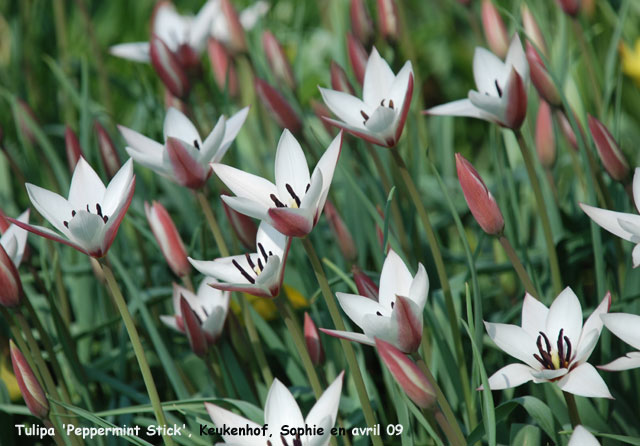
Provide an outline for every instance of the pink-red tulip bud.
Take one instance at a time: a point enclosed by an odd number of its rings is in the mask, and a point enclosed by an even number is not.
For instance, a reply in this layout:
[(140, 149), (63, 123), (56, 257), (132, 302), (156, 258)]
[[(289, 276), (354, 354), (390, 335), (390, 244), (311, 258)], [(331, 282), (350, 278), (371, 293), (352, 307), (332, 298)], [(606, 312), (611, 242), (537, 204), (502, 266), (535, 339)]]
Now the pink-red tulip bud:
[(323, 363), (325, 358), (325, 355), (317, 327), (307, 312), (305, 312), (304, 321), (304, 334), (306, 346), (313, 364), (317, 366)]
[(427, 409), (433, 406), (436, 400), (434, 388), (419, 367), (408, 358), (405, 354), (388, 342), (376, 338), (375, 341), (379, 355), (394, 378), (410, 399), (418, 406), (423, 409)]
[(552, 118), (551, 107), (545, 101), (541, 100), (539, 106), (536, 123), (535, 140), (537, 155), (543, 167), (550, 168), (554, 165), (556, 158), (556, 144)]
[[(258, 227), (253, 219), (236, 211), (227, 205), (225, 201), (221, 199), (225, 214), (238, 238), (246, 248), (253, 249), (255, 248), (255, 244)], [(223, 193), (223, 195), (228, 195), (227, 193)]]
[(356, 94), (355, 93), (353, 88), (348, 80), (346, 73), (340, 65), (334, 61), (332, 61), (330, 70), (331, 80), (332, 89), (346, 93), (352, 95)]
[(399, 27), (400, 27), (395, 0), (377, 0), (378, 20), (379, 25), (383, 38), (390, 40), (397, 40), (399, 37)]
[(24, 400), (30, 412), (36, 417), (44, 420), (48, 418), (49, 410), (49, 404), (44, 391), (37, 379), (33, 371), (22, 353), (11, 339), (10, 344), (10, 354), (15, 377)]
[(238, 78), (233, 61), (226, 48), (222, 43), (215, 39), (209, 37), (208, 44), (208, 51), (210, 62), (216, 83), (219, 89), (228, 92), (229, 96), (234, 97), (238, 94)]
[(175, 225), (169, 214), (163, 205), (155, 201), (150, 205), (145, 201), (145, 213), (151, 229), (167, 263), (173, 272), (180, 277), (185, 276), (190, 272), (191, 267), (187, 257), (185, 246)]
[(528, 39), (535, 44), (535, 45), (545, 57), (549, 57), (548, 51), (544, 37), (537, 22), (527, 5), (524, 3), (522, 4), (521, 13), (523, 26)]
[(313, 99), (310, 101), (310, 105), (314, 113), (322, 123), (327, 132), (332, 135), (335, 135), (337, 131), (336, 127), (327, 122), (326, 118), (332, 118), (333, 115), (323, 102), (322, 102)]
[(559, 5), (566, 14), (572, 17), (576, 17), (580, 9), (580, 0), (556, 0)]
[(367, 62), (368, 62), (368, 55), (363, 45), (351, 33), (347, 33), (347, 46), (348, 54), (351, 66), (356, 79), (360, 85), (363, 85)]
[(357, 249), (351, 233), (342, 219), (334, 205), (328, 200), (325, 205), (324, 212), (331, 228), (338, 243), (338, 245), (343, 255), (347, 261), (352, 262), (356, 260), (357, 256)]
[(263, 48), (270, 67), (276, 79), (285, 83), (291, 90), (295, 90), (296, 86), (296, 83), (291, 66), (280, 43), (272, 33), (268, 30), (263, 32), (262, 38)]
[(373, 27), (373, 23), (368, 11), (364, 0), (351, 0), (350, 7), (351, 30), (356, 37), (364, 44), (368, 44), (373, 36), (374, 31)]
[(379, 289), (375, 282), (356, 265), (353, 265), (352, 270), (353, 278), (357, 288), (359, 295), (367, 297), (377, 302), (379, 299)]
[(298, 115), (285, 98), (275, 89), (265, 81), (256, 77), (255, 85), (257, 93), (261, 100), (281, 128), (288, 129), (294, 134), (299, 132), (302, 128), (302, 123)]
[(509, 48), (510, 40), (504, 22), (497, 9), (491, 0), (483, 0), (482, 5), (482, 22), (485, 36), (490, 50), (497, 56), (503, 60), (506, 56)]
[(628, 179), (630, 171), (629, 166), (624, 156), (614, 138), (602, 122), (588, 114), (588, 125), (602, 163), (609, 174), (614, 180), (623, 182)]
[(5, 214), (3, 210), (1, 208), (0, 211), (0, 235), (4, 233), (9, 227), (11, 224), (7, 219)]
[(228, 45), (233, 52), (243, 52), (247, 50), (247, 46), (246, 42), (245, 33), (238, 16), (237, 12), (229, 0), (221, 0), (220, 5), (228, 27), (230, 38)]
[(562, 102), (559, 92), (557, 88), (538, 53), (530, 42), (526, 42), (526, 55), (530, 70), (530, 74), (531, 80), (542, 99), (554, 106), (560, 106)]
[(17, 120), (18, 128), (24, 139), (28, 141), (31, 145), (36, 143), (36, 137), (32, 127), (39, 126), (38, 119), (30, 106), (26, 102), (18, 98), (16, 102), (18, 107)]
[(2, 246), (0, 244), (0, 305), (7, 307), (16, 307), (21, 303), (23, 292), (21, 280), (19, 274), (15, 265)]
[(73, 172), (77, 163), (79, 158), (83, 156), (83, 152), (76, 134), (67, 124), (65, 131), (66, 154), (69, 168), (70, 172)]
[(527, 95), (525, 86), (523, 80), (516, 70), (512, 68), (507, 84), (510, 87), (507, 93), (509, 100), (505, 114), (505, 127), (515, 130), (519, 129), (526, 118), (527, 104)]
[[(574, 132), (570, 122), (564, 112), (560, 110), (556, 110), (556, 117), (563, 133), (569, 144), (573, 149), (577, 151), (579, 150), (579, 146), (576, 134)], [(583, 141), (586, 141), (585, 134), (580, 122), (577, 118), (576, 114), (572, 111), (574, 119), (578, 126), (579, 131), (582, 136)]]
[(97, 136), (100, 155), (105, 171), (110, 179), (115, 176), (122, 166), (120, 159), (115, 146), (110, 136), (101, 124), (97, 121), (95, 121), (95, 129)]
[(201, 69), (201, 64), (200, 57), (197, 51), (189, 44), (184, 43), (179, 46), (177, 50), (174, 54), (178, 62), (186, 73), (195, 75), (199, 73)]
[(189, 341), (192, 350), (197, 356), (202, 357), (206, 356), (208, 349), (208, 343), (200, 321), (184, 296), (180, 296), (180, 311), (181, 311), (183, 327)]
[(467, 203), (470, 210), (475, 219), (484, 231), (491, 235), (497, 235), (501, 233), (504, 227), (504, 220), (497, 203), (491, 193), (476, 170), (460, 153), (455, 154), (456, 162), (457, 174)]
[(173, 95), (179, 98), (186, 97), (190, 89), (190, 84), (188, 78), (182, 65), (176, 56), (162, 40), (153, 34), (150, 41), (150, 57), (151, 63), (164, 85), (170, 90)]
[(169, 137), (166, 141), (166, 148), (176, 181), (181, 185), (195, 190), (203, 187), (212, 173), (211, 169), (203, 167), (197, 160), (193, 158), (186, 145), (187, 143), (177, 138)]

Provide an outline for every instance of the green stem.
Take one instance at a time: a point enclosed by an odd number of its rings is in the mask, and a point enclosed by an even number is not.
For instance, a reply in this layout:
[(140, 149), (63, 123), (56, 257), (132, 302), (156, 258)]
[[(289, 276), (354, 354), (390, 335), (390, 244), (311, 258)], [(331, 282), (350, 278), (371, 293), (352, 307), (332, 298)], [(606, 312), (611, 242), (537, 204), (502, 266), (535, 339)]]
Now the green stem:
[[(157, 421), (160, 426), (166, 426), (166, 420), (162, 409), (160, 400), (154, 380), (146, 358), (142, 344), (133, 320), (127, 305), (111, 269), (103, 259), (100, 264), (112, 297), (121, 315), (122, 319), (127, 331), (138, 362), (152, 407)], [(164, 443), (171, 446), (175, 444), (171, 436), (163, 434)]]
[(586, 59), (584, 63), (585, 63), (591, 84), (592, 88), (592, 94), (598, 113), (598, 117), (601, 117), (603, 109), (602, 99), (599, 93), (601, 90), (598, 83), (592, 58), (584, 36), (584, 31), (577, 18), (572, 20), (573, 29), (580, 46), (582, 53)]
[(43, 419), (43, 423), (46, 428), (50, 428), (53, 427), (54, 429), (54, 441), (56, 445), (61, 446), (66, 446), (66, 443), (60, 434), (60, 433), (59, 429), (55, 426), (49, 418), (44, 420)]
[[(432, 373), (424, 361), (417, 352), (416, 352), (411, 355), (419, 368), (424, 374), (432, 386), (436, 393), (436, 399), (449, 428), (448, 430), (442, 428), (452, 445), (466, 445), (466, 441), (448, 401)], [(442, 426), (441, 421), (436, 417), (438, 423)]]
[(567, 406), (571, 423), (573, 428), (581, 424), (581, 422), (576, 403), (574, 395), (570, 393), (563, 391), (563, 395), (565, 399)]
[(225, 389), (222, 371), (219, 362), (219, 358), (214, 349), (210, 349), (210, 354), (204, 357), (203, 360), (205, 363), (213, 381), (216, 391), (216, 396), (221, 398), (225, 398), (228, 396)]
[(455, 346), (457, 361), (458, 359), (460, 377), (465, 403), (469, 417), (469, 421), (472, 426), (476, 424), (475, 414), (471, 397), (467, 368), (462, 345), (461, 333), (458, 324), (458, 319), (444, 262), (434, 230), (432, 226), (427, 212), (422, 202), (420, 195), (404, 161), (397, 148), (391, 150), (392, 153), (406, 187), (409, 193), (420, 218), (428, 240), (434, 260), (445, 300), (448, 315), (448, 319)]
[(220, 253), (222, 257), (228, 257), (230, 254), (223, 236), (217, 221), (210, 205), (206, 197), (202, 191), (197, 191), (196, 195), (204, 214), (210, 229), (214, 237)]
[[(311, 242), (308, 238), (302, 239), (302, 241), (308, 257), (311, 263), (318, 282), (332, 318), (335, 328), (340, 331), (345, 331), (346, 329), (334, 297), (332, 293), (321, 263)], [(365, 385), (360, 368), (357, 361), (353, 347), (349, 341), (342, 339), (340, 341), (355, 384), (366, 422), (369, 427), (374, 427), (377, 423)], [(376, 435), (371, 437), (374, 446), (382, 446), (381, 437)]]
[(241, 296), (243, 303), (243, 311), (245, 324), (248, 336), (264, 381), (266, 386), (269, 387), (273, 381), (274, 378), (268, 363), (256, 328), (250, 312), (251, 310), (249, 301), (245, 296)]
[(550, 221), (540, 185), (535, 169), (534, 161), (530, 150), (524, 139), (522, 132), (519, 130), (514, 130), (524, 161), (534, 194), (543, 229), (550, 266), (552, 283), (555, 295), (559, 295), (562, 290), (562, 283), (558, 259), (553, 237)]
[(500, 235), (498, 239), (511, 262), (517, 274), (525, 288), (526, 292), (539, 299), (537, 291), (529, 275), (517, 255), (510, 242), (504, 235)]

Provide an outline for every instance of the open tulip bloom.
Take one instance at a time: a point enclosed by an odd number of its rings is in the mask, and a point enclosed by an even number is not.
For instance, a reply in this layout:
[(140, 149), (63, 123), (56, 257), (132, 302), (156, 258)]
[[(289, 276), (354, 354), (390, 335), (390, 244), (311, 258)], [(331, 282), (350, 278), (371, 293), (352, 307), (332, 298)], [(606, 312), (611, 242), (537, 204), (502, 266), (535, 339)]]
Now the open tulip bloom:
[(256, 296), (273, 298), (279, 295), (284, 275), (285, 266), (290, 244), (290, 239), (279, 232), (267, 223), (263, 222), (259, 226), (256, 238), (256, 252), (216, 259), (212, 261), (205, 261), (188, 258), (192, 265), (201, 273), (215, 278), (223, 282), (212, 283), (211, 286), (220, 290), (245, 292)]
[(8, 219), (18, 226), (36, 234), (68, 245), (90, 256), (99, 258), (107, 254), (133, 197), (135, 185), (135, 176), (133, 172), (133, 164), (131, 158), (124, 164), (106, 187), (91, 166), (81, 157), (78, 161), (73, 174), (68, 199), (46, 189), (27, 183), (26, 186), (29, 197), (36, 210), (63, 235), (42, 226), (33, 225), (14, 219)]
[(355, 324), (361, 328), (364, 333), (356, 333), (325, 329), (320, 330), (327, 334), (369, 345), (375, 345), (375, 338), (388, 342), (405, 353), (410, 353), (417, 350), (422, 339), (423, 319), (422, 313), (426, 303), (429, 285), (428, 277), (423, 265), (419, 264), (417, 274), (413, 277), (402, 260), (394, 251), (390, 250), (383, 265), (380, 279), (379, 298), (377, 302), (368, 297), (338, 292), (336, 295), (343, 310)]
[(182, 333), (185, 333), (185, 326), (180, 304), (181, 297), (185, 299), (197, 317), (199, 321), (206, 340), (209, 344), (213, 344), (219, 337), (223, 329), (228, 311), (230, 294), (229, 292), (218, 290), (210, 285), (218, 282), (213, 277), (206, 277), (199, 286), (196, 294), (181, 286), (174, 284), (173, 293), (173, 303), (175, 315), (172, 316), (166, 315), (159, 316), (164, 324)]
[[(15, 224), (11, 224), (0, 238), (0, 244), (14, 264), (17, 269), (19, 267), (25, 251), (28, 232)], [(30, 210), (26, 210), (16, 219), (24, 224), (28, 224), (29, 220)]]
[[(615, 235), (626, 240), (636, 244), (632, 252), (633, 268), (640, 266), (640, 215), (613, 211), (594, 207), (581, 203), (580, 204), (581, 209), (598, 225)], [(640, 209), (640, 168), (636, 168), (633, 180), (633, 195), (635, 203), (637, 209)]]
[(204, 185), (211, 174), (209, 163), (220, 161), (238, 134), (247, 116), (250, 108), (246, 107), (227, 119), (222, 115), (212, 131), (203, 141), (193, 123), (181, 112), (173, 107), (168, 109), (164, 122), (164, 145), (150, 139), (135, 131), (123, 126), (119, 126), (120, 131), (127, 143), (126, 151), (136, 162), (181, 185), (194, 189), (199, 189)]
[(568, 446), (600, 446), (600, 444), (593, 434), (592, 434), (585, 428), (581, 425), (577, 425), (574, 429), (573, 433), (569, 439)]
[[(207, 411), (213, 422), (218, 428), (226, 427), (242, 432), (247, 432), (247, 427), (254, 431), (252, 435), (241, 435), (221, 434), (225, 443), (215, 443), (219, 445), (224, 444), (240, 446), (263, 446), (267, 445), (280, 446), (328, 446), (331, 437), (330, 432), (336, 421), (344, 373), (342, 371), (329, 387), (322, 394), (305, 418), (292, 394), (278, 379), (274, 380), (267, 396), (264, 412), (265, 430), (258, 424), (221, 407), (208, 403), (204, 403)], [(305, 427), (323, 429), (323, 435), (311, 435), (301, 434), (281, 435), (283, 426), (288, 426), (289, 433), (293, 429), (305, 431)]]
[(491, 339), (505, 352), (524, 363), (517, 363), (508, 365), (499, 370), (489, 378), (489, 386), (491, 390), (496, 390), (515, 387), (531, 381), (536, 383), (547, 382), (554, 382), (564, 391), (580, 396), (612, 398), (607, 386), (594, 367), (586, 362), (595, 347), (600, 335), (603, 324), (601, 316), (607, 314), (611, 301), (609, 292), (583, 325), (581, 305), (577, 297), (568, 286), (554, 301), (549, 309), (531, 295), (525, 294), (522, 311), (522, 326), (507, 324), (485, 322), (486, 329)]
[(518, 129), (522, 123), (526, 114), (527, 96), (526, 92), (529, 76), (529, 69), (526, 57), (519, 37), (516, 33), (511, 41), (506, 58), (504, 62), (485, 48), (477, 47), (475, 51), (473, 62), (473, 74), (478, 91), (470, 90), (467, 99), (462, 99), (428, 109), (424, 113), (432, 115), (463, 116), (477, 118), (496, 123), (507, 128)]
[[(602, 316), (603, 323), (612, 333), (622, 340), (636, 349), (640, 350), (640, 316), (632, 314), (622, 313), (610, 313)], [(612, 371), (618, 371), (631, 369), (640, 367), (640, 351), (634, 351), (607, 364), (597, 367), (603, 370)]]
[(362, 99), (357, 98), (345, 92), (319, 88), (326, 105), (340, 120), (322, 117), (328, 122), (372, 143), (382, 146), (391, 147), (395, 146), (400, 138), (408, 113), (412, 96), (414, 80), (411, 61), (407, 61), (401, 70), (395, 76), (387, 63), (374, 47), (367, 62), (363, 86)]
[(230, 166), (212, 163), (212, 170), (220, 179), (236, 196), (221, 196), (228, 206), (242, 214), (265, 221), (286, 236), (303, 237), (310, 233), (317, 222), (324, 207), (342, 146), (342, 131), (336, 136), (320, 159), (311, 175), (302, 148), (291, 132), (285, 129), (279, 141), (275, 158), (275, 184), (265, 179)]

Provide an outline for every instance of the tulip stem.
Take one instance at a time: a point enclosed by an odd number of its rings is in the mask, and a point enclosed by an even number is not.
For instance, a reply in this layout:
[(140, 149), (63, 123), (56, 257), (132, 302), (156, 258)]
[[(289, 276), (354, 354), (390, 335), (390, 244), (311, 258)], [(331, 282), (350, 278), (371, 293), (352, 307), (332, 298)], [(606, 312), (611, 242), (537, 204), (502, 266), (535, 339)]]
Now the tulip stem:
[[(105, 260), (101, 260), (100, 264), (111, 295), (119, 311), (128, 334), (138, 362), (152, 407), (157, 421), (160, 426), (165, 426), (167, 425), (153, 376), (149, 367), (141, 341), (128, 307), (111, 269), (107, 264)], [(163, 438), (166, 445), (172, 446), (176, 444), (170, 435), (163, 434)]]
[(212, 209), (206, 197), (202, 191), (197, 191), (196, 195), (217, 245), (221, 256), (227, 258), (230, 254), (223, 236), (219, 226)]
[(567, 406), (571, 423), (573, 428), (581, 424), (581, 422), (577, 406), (574, 395), (568, 392), (563, 391), (563, 395), (565, 399)]
[(224, 383), (222, 372), (219, 362), (219, 356), (214, 349), (210, 349), (210, 354), (204, 357), (203, 359), (214, 383), (216, 396), (220, 398), (225, 398), (228, 396), (225, 388)]
[(528, 273), (519, 258), (513, 247), (505, 235), (500, 235), (498, 239), (511, 262), (527, 293), (538, 299), (539, 297), (536, 289)]
[(265, 384), (268, 388), (273, 381), (274, 378), (268, 363), (256, 328), (250, 312), (250, 304), (248, 300), (245, 296), (241, 296), (243, 304), (243, 311), (246, 330), (262, 375)]
[(555, 295), (559, 295), (562, 290), (562, 282), (560, 272), (559, 264), (548, 213), (538, 178), (535, 169), (534, 161), (529, 148), (520, 130), (514, 130), (515, 135), (519, 144), (525, 165), (534, 193), (542, 225), (548, 253), (550, 266), (552, 283)]
[(463, 394), (469, 417), (469, 421), (471, 425), (475, 425), (476, 421), (471, 398), (467, 368), (462, 345), (462, 340), (458, 323), (458, 319), (444, 262), (434, 230), (431, 224), (427, 211), (422, 202), (421, 197), (404, 161), (397, 148), (390, 150), (400, 171), (402, 178), (409, 193), (420, 218), (424, 229), (426, 233), (429, 245), (432, 253), (445, 301), (451, 333), (454, 339), (455, 351), (458, 362)]
[[(444, 420), (436, 416), (436, 419), (447, 436), (452, 445), (466, 445), (466, 441), (449, 403), (439, 385), (424, 361), (417, 352), (410, 354), (419, 368), (424, 374), (432, 386), (436, 393), (436, 399), (444, 417)], [(443, 424), (444, 421), (448, 427), (447, 429)]]
[[(312, 265), (317, 280), (319, 284), (324, 298), (326, 302), (333, 322), (336, 329), (340, 331), (345, 331), (346, 329), (338, 308), (336, 301), (332, 293), (326, 276), (319, 258), (309, 238), (301, 239), (308, 257)], [(374, 427), (377, 423), (360, 369), (356, 358), (354, 349), (350, 342), (340, 338), (341, 344), (355, 384), (366, 422), (369, 427)], [(382, 446), (382, 442), (379, 435), (372, 435), (371, 439), (374, 446)]]
[(576, 37), (581, 48), (582, 53), (585, 58), (585, 63), (591, 84), (592, 84), (592, 94), (600, 118), (603, 109), (602, 99), (599, 93), (601, 90), (598, 84), (592, 58), (584, 36), (584, 30), (576, 17), (572, 22)]

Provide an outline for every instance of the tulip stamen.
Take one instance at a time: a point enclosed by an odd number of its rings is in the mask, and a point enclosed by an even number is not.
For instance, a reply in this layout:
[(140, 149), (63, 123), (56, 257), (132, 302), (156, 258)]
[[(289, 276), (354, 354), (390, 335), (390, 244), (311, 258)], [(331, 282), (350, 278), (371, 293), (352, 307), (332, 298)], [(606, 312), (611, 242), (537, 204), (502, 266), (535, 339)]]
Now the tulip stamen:
[[(541, 363), (545, 369), (554, 370), (562, 368), (569, 368), (571, 360), (572, 346), (569, 338), (564, 333), (564, 329), (560, 329), (556, 345), (556, 351), (552, 350), (550, 341), (544, 332), (540, 331), (536, 343), (539, 353), (533, 355), (536, 360)], [(544, 338), (544, 347), (542, 341)], [(566, 345), (566, 352), (565, 349), (565, 343)]]
[(255, 284), (255, 279), (249, 275), (235, 259), (233, 261), (232, 259), (232, 263), (240, 272), (251, 284)]
[[(108, 216), (103, 214), (101, 206), (99, 203), (96, 203), (96, 215), (98, 215), (102, 219), (105, 224), (108, 222)], [(77, 211), (72, 209), (71, 213), (71, 217), (73, 218), (77, 215)], [(69, 221), (63, 221), (63, 225), (67, 228), (69, 228)], [(92, 213), (90, 209), (89, 204), (86, 204), (86, 209), (88, 213)]]
[(287, 207), (284, 203), (281, 202), (275, 194), (270, 194), (270, 198), (278, 208)]
[(392, 301), (390, 304), (390, 305), (393, 310), (395, 302)]
[(258, 275), (259, 274), (260, 274), (264, 268), (264, 266), (261, 259), (259, 257), (257, 261), (258, 263), (258, 269), (254, 269)]
[(501, 99), (502, 95), (502, 90), (499, 85), (498, 82), (497, 78), (495, 81), (495, 85), (497, 90), (498, 95)]
[(248, 253), (245, 253), (245, 257), (250, 267), (255, 270), (256, 265), (255, 265), (250, 256)]
[(196, 149), (199, 150), (200, 150), (200, 146), (198, 141), (196, 140), (194, 140), (194, 144), (193, 144)]
[(301, 202), (300, 198), (296, 195), (293, 189), (290, 184), (287, 183), (285, 186), (287, 190), (291, 196), (294, 200), (297, 208), (298, 207), (299, 207), (301, 203)]
[(264, 258), (265, 262), (267, 262), (270, 255), (273, 255), (271, 251), (269, 251), (269, 255), (268, 256), (263, 245), (261, 244), (263, 243), (258, 243), (257, 245), (260, 251), (260, 252)]
[(381, 316), (382, 316), (382, 313), (380, 311), (376, 311), (376, 315)]
[(369, 115), (367, 114), (362, 110), (360, 112), (362, 116), (364, 119), (363, 124), (367, 124), (366, 123), (369, 119)]

